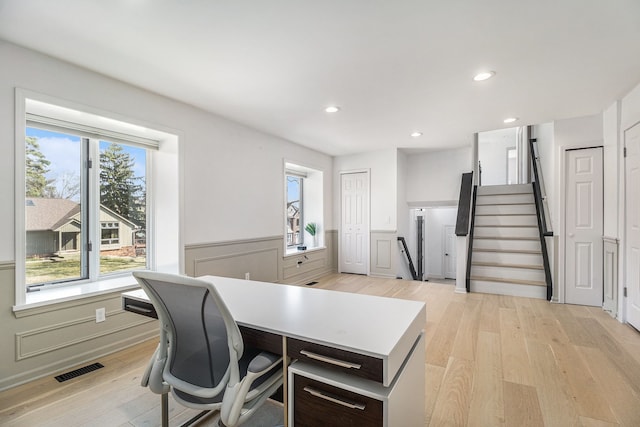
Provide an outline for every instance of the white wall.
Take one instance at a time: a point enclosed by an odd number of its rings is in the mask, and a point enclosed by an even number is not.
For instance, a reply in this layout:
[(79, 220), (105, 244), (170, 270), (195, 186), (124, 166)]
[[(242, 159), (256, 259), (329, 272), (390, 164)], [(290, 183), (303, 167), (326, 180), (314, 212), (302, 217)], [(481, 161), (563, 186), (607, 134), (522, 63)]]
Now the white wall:
[(610, 237), (618, 237), (618, 189), (619, 163), (619, 140), (620, 114), (620, 103), (616, 102), (603, 112), (603, 145), (604, 189), (604, 235)]
[(397, 199), (397, 149), (389, 149), (366, 153), (335, 157), (333, 165), (334, 173), (333, 199), (334, 207), (334, 223), (339, 225), (340, 217), (340, 183), (339, 176), (340, 172), (359, 170), (370, 170), (370, 230), (396, 231), (397, 227), (397, 209), (396, 205)]
[(639, 84), (621, 100), (621, 109), (620, 128), (622, 132), (631, 127), (640, 121), (640, 84)]
[[(397, 197), (397, 236), (401, 236), (408, 240), (410, 230), (410, 215), (407, 200), (406, 188), (408, 168), (407, 167), (407, 155), (398, 149), (397, 156), (397, 169), (398, 173), (397, 180), (398, 184)], [(399, 250), (397, 250), (397, 270), (396, 277), (401, 277), (407, 279), (412, 279), (411, 273), (405, 255)], [(414, 256), (413, 261), (416, 272), (418, 267), (414, 264), (416, 260)]]
[(407, 180), (406, 191), (408, 205), (414, 207), (446, 205), (457, 205), (459, 196), (462, 173), (473, 171), (472, 146), (463, 148), (409, 155), (407, 161)]
[[(518, 128), (510, 128), (496, 131), (482, 132), (478, 134), (478, 154), (482, 167), (482, 185), (507, 185), (507, 148), (517, 148), (517, 132)], [(516, 185), (516, 182), (511, 183)]]

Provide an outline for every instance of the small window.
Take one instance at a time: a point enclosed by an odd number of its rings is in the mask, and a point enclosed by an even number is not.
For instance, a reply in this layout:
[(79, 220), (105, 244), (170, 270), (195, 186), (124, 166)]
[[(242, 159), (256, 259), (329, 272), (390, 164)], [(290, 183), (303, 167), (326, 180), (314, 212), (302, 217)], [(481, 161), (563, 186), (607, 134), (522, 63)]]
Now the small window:
[(322, 246), (324, 242), (322, 230), (323, 220), (323, 171), (291, 163), (285, 163), (285, 197), (286, 201), (285, 210), (285, 248), (287, 253), (297, 252), (302, 247), (309, 249)]
[(287, 187), (287, 207), (286, 211), (287, 217), (287, 247), (294, 247), (303, 244), (304, 240), (301, 226), (303, 215), (302, 191), (303, 181), (303, 177), (291, 175), (286, 175)]

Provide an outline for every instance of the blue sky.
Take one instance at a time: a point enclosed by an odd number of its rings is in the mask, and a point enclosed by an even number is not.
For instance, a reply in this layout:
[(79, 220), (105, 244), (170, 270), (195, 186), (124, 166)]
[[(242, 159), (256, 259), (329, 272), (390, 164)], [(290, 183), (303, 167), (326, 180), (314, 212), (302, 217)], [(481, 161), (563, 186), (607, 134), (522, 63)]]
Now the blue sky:
[[(47, 179), (54, 179), (65, 174), (79, 176), (81, 163), (81, 152), (80, 137), (73, 135), (54, 132), (35, 128), (27, 127), (26, 132), (27, 137), (33, 136), (37, 138), (39, 143), (41, 152), (51, 162), (50, 171), (47, 175)], [(125, 152), (129, 153), (135, 161), (134, 172), (137, 177), (144, 177), (146, 166), (146, 154), (144, 149), (126, 145), (122, 145)], [(104, 150), (110, 142), (100, 141), (100, 149)]]
[(290, 202), (294, 200), (299, 200), (300, 198), (299, 194), (300, 192), (298, 179), (289, 179), (289, 177), (287, 177), (287, 190), (288, 200), (286, 201)]

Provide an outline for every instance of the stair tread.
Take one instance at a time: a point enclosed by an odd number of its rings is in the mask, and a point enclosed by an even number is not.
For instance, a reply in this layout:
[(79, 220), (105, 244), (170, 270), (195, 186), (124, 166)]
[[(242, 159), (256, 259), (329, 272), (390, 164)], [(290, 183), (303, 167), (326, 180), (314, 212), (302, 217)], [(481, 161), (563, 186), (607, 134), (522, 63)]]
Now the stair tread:
[(526, 191), (524, 192), (520, 191), (522, 192), (504, 193), (481, 193), (483, 194), (478, 193), (477, 196), (479, 197), (500, 196), (507, 196), (526, 195), (533, 194), (533, 192), (531, 191)]
[(517, 224), (491, 224), (487, 225), (483, 224), (480, 225), (476, 224), (473, 226), (478, 227), (489, 228), (487, 227), (503, 228), (507, 227), (510, 228), (535, 228), (539, 227), (537, 225)]
[(515, 237), (493, 236), (473, 236), (474, 240), (478, 240), (482, 239), (487, 240), (513, 240), (532, 241), (539, 241), (539, 238), (535, 237)]
[(510, 206), (521, 205), (533, 205), (536, 203), (532, 202), (519, 202), (501, 203), (497, 203), (493, 202), (495, 203), (476, 203), (476, 206), (507, 206), (512, 205)]
[(508, 249), (502, 249), (480, 248), (473, 248), (473, 252), (487, 252), (504, 253), (527, 254), (537, 254), (542, 255), (541, 251), (532, 250)]
[(527, 285), (540, 286), (547, 287), (546, 283), (541, 281), (530, 280), (512, 279), (500, 278), (481, 276), (471, 276), (469, 279), (479, 281), (488, 281), (504, 283), (508, 283), (518, 285)]
[(531, 264), (513, 264), (509, 263), (489, 262), (472, 262), (472, 266), (494, 267), (507, 268), (516, 268), (527, 269), (542, 270), (544, 269), (543, 265)]
[(537, 215), (534, 213), (485, 213), (476, 213), (475, 217), (476, 216), (492, 216), (496, 217), (505, 216), (531, 216), (535, 217)]

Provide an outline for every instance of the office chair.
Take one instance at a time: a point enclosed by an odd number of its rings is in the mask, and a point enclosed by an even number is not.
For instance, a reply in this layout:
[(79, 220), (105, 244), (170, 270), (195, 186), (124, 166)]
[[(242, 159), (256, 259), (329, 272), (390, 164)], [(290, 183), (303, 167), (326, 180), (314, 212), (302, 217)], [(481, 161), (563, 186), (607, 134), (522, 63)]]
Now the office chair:
[(252, 348), (245, 347), (239, 329), (227, 307), (213, 285), (204, 281), (184, 276), (144, 271), (136, 271), (133, 275), (147, 294), (157, 312), (160, 323), (160, 342), (142, 378), (142, 386), (147, 386), (155, 393), (162, 395), (163, 426), (168, 426), (168, 394), (169, 390), (177, 402), (186, 407), (205, 410), (183, 425), (189, 425), (212, 410), (220, 410), (220, 426), (231, 427), (241, 424), (254, 414), (257, 409), (283, 383), (282, 356)]

